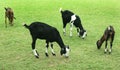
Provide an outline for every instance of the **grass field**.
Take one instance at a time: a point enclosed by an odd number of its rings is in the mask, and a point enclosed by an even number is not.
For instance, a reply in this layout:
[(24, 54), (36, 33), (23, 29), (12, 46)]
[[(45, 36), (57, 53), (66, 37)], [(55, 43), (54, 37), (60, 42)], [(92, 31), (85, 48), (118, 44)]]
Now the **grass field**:
[[(0, 3), (0, 70), (119, 70), (120, 68), (120, 5), (119, 0), (33, 0), (1, 0)], [(70, 56), (70, 57), (66, 59), (62, 56), (60, 56), (60, 48), (58, 44), (54, 42), (54, 49), (56, 53), (57, 56), (55, 57), (51, 55), (50, 50), (49, 51), (49, 57), (47, 58), (44, 53), (45, 53), (45, 41), (43, 40), (37, 40), (36, 47), (40, 55), (40, 58), (38, 59), (35, 58), (32, 52), (31, 45), (31, 37), (28, 30), (22, 26), (23, 21), (27, 24), (29, 24), (35, 21), (39, 21), (44, 22), (52, 26), (56, 27), (59, 31), (65, 44), (69, 45), (71, 49)], [(69, 24), (67, 27), (67, 35), (65, 36), (63, 35), (62, 28), (62, 22), (61, 15), (59, 11), (60, 6), (61, 8), (70, 10), (79, 15), (82, 21), (82, 24), (87, 31), (88, 35), (84, 40), (78, 37), (77, 36), (76, 30), (77, 29), (73, 28), (73, 36), (69, 38)], [(103, 44), (101, 49), (97, 51), (96, 42), (102, 35), (105, 29), (105, 28), (110, 25), (114, 26), (116, 32), (115, 39), (113, 45), (113, 50), (111, 55), (107, 54), (104, 54), (104, 44)], [(9, 28), (5, 28), (4, 19), (4, 7), (9, 7), (13, 8), (16, 19), (14, 22), (15, 23), (13, 27), (9, 26), (7, 27)]]

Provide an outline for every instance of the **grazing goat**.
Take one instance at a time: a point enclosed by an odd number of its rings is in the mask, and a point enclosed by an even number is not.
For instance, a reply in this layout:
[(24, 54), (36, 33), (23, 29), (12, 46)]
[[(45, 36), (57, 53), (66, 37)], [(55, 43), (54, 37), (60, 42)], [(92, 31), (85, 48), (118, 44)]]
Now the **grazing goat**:
[(103, 35), (100, 40), (99, 40), (96, 42), (98, 50), (99, 49), (100, 49), (104, 41), (105, 41), (105, 52), (104, 50), (105, 54), (108, 50), (107, 45), (109, 43), (107, 43), (110, 38), (110, 44), (109, 55), (112, 51), (112, 45), (114, 38), (115, 32), (113, 26), (108, 26), (110, 27), (107, 27)]
[(66, 28), (65, 30), (67, 23), (71, 22), (70, 23), (70, 36), (72, 36), (72, 32), (73, 24), (77, 29), (78, 36), (81, 36), (84, 40), (84, 38), (87, 34), (86, 30), (84, 29), (81, 23), (81, 21), (78, 15), (76, 15), (72, 12), (68, 10), (61, 11), (63, 10), (60, 8), (61, 16), (62, 14), (63, 27), (63, 32), (65, 36)]
[(55, 56), (54, 49), (53, 51), (53, 46), (52, 42), (57, 42), (59, 45), (61, 49), (60, 53), (62, 54), (60, 55), (64, 55), (66, 57), (70, 56), (69, 55), (69, 46), (65, 46), (61, 37), (57, 29), (56, 28), (42, 22), (34, 22), (29, 25), (29, 26), (25, 24), (24, 25), (28, 30), (29, 28), (30, 33), (32, 37), (32, 48), (33, 52), (37, 59), (38, 57), (39, 59), (39, 55), (36, 49), (35, 48), (35, 44), (37, 39), (42, 39), (46, 40), (46, 53), (45, 53), (48, 58), (48, 51), (49, 43), (51, 43), (51, 49), (53, 56)]
[(7, 28), (7, 17), (9, 21), (9, 23), (12, 27), (13, 25), (13, 19), (15, 19), (13, 10), (12, 9), (8, 7), (9, 8), (5, 8), (5, 25)]

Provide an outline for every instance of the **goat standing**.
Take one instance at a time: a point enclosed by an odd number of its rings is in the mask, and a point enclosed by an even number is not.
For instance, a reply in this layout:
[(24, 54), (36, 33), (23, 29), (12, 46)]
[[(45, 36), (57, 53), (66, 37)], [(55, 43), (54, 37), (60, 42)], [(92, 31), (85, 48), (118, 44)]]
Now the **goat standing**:
[(63, 10), (60, 8), (61, 16), (62, 14), (63, 26), (63, 32), (65, 36), (66, 28), (65, 30), (67, 23), (71, 22), (70, 23), (70, 36), (72, 36), (72, 32), (73, 24), (77, 29), (78, 36), (82, 36), (83, 40), (84, 38), (87, 34), (86, 30), (84, 29), (81, 23), (81, 21), (78, 15), (76, 15), (72, 12), (68, 10), (61, 11)]
[(64, 45), (63, 41), (57, 29), (44, 23), (40, 22), (34, 22), (29, 25), (29, 26), (25, 24), (24, 25), (28, 30), (29, 28), (30, 33), (32, 37), (32, 48), (33, 52), (37, 59), (38, 57), (39, 59), (39, 55), (36, 49), (35, 48), (35, 44), (37, 39), (40, 38), (38, 39), (42, 39), (46, 40), (46, 53), (45, 53), (47, 57), (48, 55), (48, 50), (47, 50), (49, 46), (49, 43), (51, 43), (51, 47), (52, 53), (55, 57), (54, 49), (53, 51), (53, 46), (52, 42), (57, 42), (61, 48), (61, 52), (60, 50), (61, 55), (65, 55), (63, 56), (68, 57), (69, 53), (69, 47)]
[(107, 27), (103, 35), (100, 40), (99, 40), (96, 42), (98, 50), (99, 49), (100, 49), (104, 41), (105, 41), (105, 52), (104, 50), (105, 54), (108, 50), (107, 43), (108, 45), (108, 41), (110, 38), (110, 44), (109, 55), (112, 51), (112, 45), (114, 38), (115, 32), (113, 26), (108, 26), (110, 27)]
[(9, 23), (12, 27), (13, 25), (13, 19), (15, 19), (14, 14), (12, 9), (8, 7), (9, 8), (5, 8), (5, 25), (7, 28), (7, 17), (9, 21)]

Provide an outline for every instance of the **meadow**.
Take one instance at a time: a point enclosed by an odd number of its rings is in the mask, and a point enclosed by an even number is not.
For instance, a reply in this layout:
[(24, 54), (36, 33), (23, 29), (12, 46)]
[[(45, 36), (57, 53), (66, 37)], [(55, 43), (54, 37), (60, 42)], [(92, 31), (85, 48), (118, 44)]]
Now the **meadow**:
[[(1, 0), (0, 3), (0, 70), (119, 70), (120, 68), (120, 16), (120, 5), (119, 0)], [(36, 47), (40, 55), (40, 59), (36, 59), (33, 54), (31, 47), (31, 37), (28, 29), (24, 28), (22, 25), (23, 22), (29, 25), (31, 23), (35, 21), (39, 21), (44, 22), (48, 24), (57, 28), (58, 29), (65, 44), (70, 46), (70, 50), (71, 49), (69, 58), (64, 58), (64, 57), (60, 55), (60, 48), (58, 44), (54, 42), (54, 48), (56, 55), (56, 57), (52, 56), (50, 49), (49, 51), (49, 57), (45, 57), (45, 41), (43, 40), (37, 40)], [(84, 39), (79, 38), (77, 35), (76, 29), (74, 26), (73, 31), (73, 35), (71, 38), (69, 35), (69, 25), (67, 25), (67, 32), (65, 37), (63, 34), (62, 25), (63, 25), (61, 17), (59, 10), (62, 7), (64, 11), (65, 10), (67, 9), (72, 11), (76, 14), (80, 16), (82, 23), (83, 27), (87, 30), (87, 37)], [(114, 27), (116, 33), (115, 35), (115, 39), (113, 43), (113, 47), (112, 54), (104, 54), (105, 43), (104, 42), (100, 50), (97, 49), (96, 42), (103, 34), (103, 33), (107, 26), (111, 25)], [(5, 13), (4, 7), (11, 7), (14, 11), (14, 15), (15, 13), (16, 20), (14, 20), (14, 26), (9, 26), (5, 29), (4, 16), (4, 11)]]

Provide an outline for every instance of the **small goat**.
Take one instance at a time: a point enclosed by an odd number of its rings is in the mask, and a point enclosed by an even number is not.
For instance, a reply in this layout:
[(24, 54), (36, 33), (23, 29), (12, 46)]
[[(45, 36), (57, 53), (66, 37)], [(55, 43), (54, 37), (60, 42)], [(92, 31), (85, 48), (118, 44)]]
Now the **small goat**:
[(77, 29), (78, 36), (82, 36), (83, 40), (84, 38), (87, 34), (86, 30), (84, 29), (81, 23), (81, 21), (78, 15), (76, 15), (72, 12), (68, 10), (61, 11), (63, 10), (60, 8), (61, 16), (62, 14), (63, 26), (63, 32), (65, 36), (66, 28), (65, 30), (67, 23), (71, 22), (70, 23), (70, 36), (72, 36), (72, 32), (73, 24)]
[(68, 57), (69, 55), (69, 46), (65, 46), (61, 37), (57, 29), (56, 28), (42, 22), (34, 22), (29, 25), (29, 26), (25, 24), (24, 25), (28, 30), (29, 28), (30, 33), (32, 37), (32, 48), (33, 52), (37, 59), (38, 57), (39, 59), (39, 55), (36, 49), (35, 48), (35, 44), (37, 39), (40, 38), (38, 39), (42, 39), (46, 40), (46, 53), (45, 53), (48, 58), (48, 51), (49, 43), (51, 43), (51, 48), (53, 56), (55, 56), (54, 49), (53, 51), (53, 46), (52, 42), (57, 42), (61, 48), (61, 52), (60, 50), (61, 55), (65, 55), (63, 56)]
[(12, 27), (13, 25), (13, 19), (17, 19), (14, 17), (14, 13), (12, 9), (8, 7), (9, 8), (5, 8), (5, 25), (7, 28), (7, 17), (9, 21), (9, 23)]
[(110, 44), (109, 55), (112, 51), (112, 45), (114, 38), (115, 32), (113, 26), (108, 26), (110, 27), (107, 27), (103, 35), (100, 40), (99, 40), (96, 42), (98, 50), (99, 49), (100, 49), (104, 41), (105, 41), (105, 52), (104, 50), (105, 54), (108, 50), (107, 45), (109, 43), (107, 43), (110, 38)]

